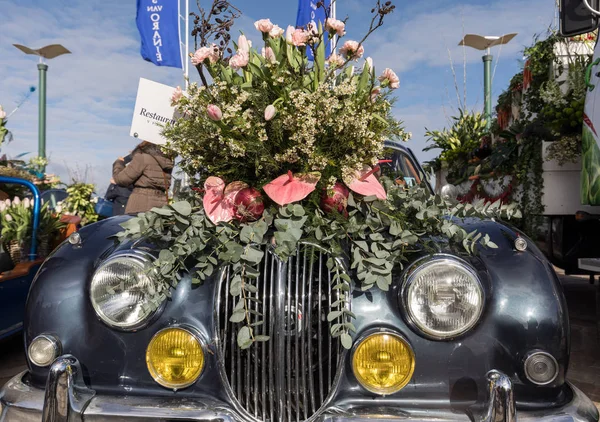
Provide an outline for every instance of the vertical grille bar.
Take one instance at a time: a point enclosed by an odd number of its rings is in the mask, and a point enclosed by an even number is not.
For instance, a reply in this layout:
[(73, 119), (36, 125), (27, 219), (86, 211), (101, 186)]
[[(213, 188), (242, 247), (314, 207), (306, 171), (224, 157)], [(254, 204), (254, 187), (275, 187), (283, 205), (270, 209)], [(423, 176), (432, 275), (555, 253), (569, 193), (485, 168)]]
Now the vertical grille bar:
[(319, 296), (318, 303), (318, 314), (319, 318), (318, 329), (318, 356), (319, 388), (319, 392), (320, 402), (324, 402), (323, 372), (323, 357), (322, 353), (323, 351), (322, 320), (323, 316), (322, 309), (322, 297), (323, 299), (322, 280), (323, 254), (319, 250), (319, 267), (318, 292)]
[[(254, 411), (255, 417), (258, 417), (259, 411), (258, 407), (259, 401), (259, 359), (258, 354), (260, 343), (248, 351), (248, 355), (253, 354), (254, 380)], [(255, 299), (257, 299), (254, 303), (254, 309), (257, 314), (255, 314), (253, 319), (256, 324), (261, 318), (258, 314), (259, 310), (258, 304), (258, 290), (254, 295)], [(257, 325), (253, 330), (261, 329)], [(258, 284), (259, 280), (257, 279), (254, 281)]]
[(315, 247), (310, 247), (310, 261), (308, 275), (309, 273), (308, 288), (307, 305), (306, 313), (307, 317), (304, 326), (306, 330), (305, 334), (308, 340), (308, 351), (307, 349), (308, 360), (309, 394), (311, 406), (309, 410), (311, 415), (317, 411), (317, 406), (315, 402), (315, 393), (313, 371), (313, 356), (312, 337), (313, 333), (312, 324), (312, 316), (313, 300), (312, 291), (314, 267), (314, 259)]
[(300, 328), (298, 319), (298, 312), (300, 311), (298, 298), (299, 290), (299, 278), (300, 256), (300, 252), (298, 247), (296, 254), (295, 266), (295, 292), (294, 296), (295, 300), (295, 308), (289, 312), (289, 318), (295, 322), (294, 326), (295, 328), (295, 351), (294, 362), (295, 374), (294, 372), (296, 407), (296, 421), (299, 422), (300, 410), (301, 405), (300, 396), (299, 364), (300, 358), (299, 354), (300, 338)]
[[(269, 321), (268, 314), (269, 307), (267, 305), (267, 280), (269, 257), (269, 253), (266, 251), (264, 261), (264, 267), (260, 278), (262, 282), (262, 293), (263, 291), (262, 302), (263, 324), (262, 324), (264, 335), (270, 336), (271, 334), (268, 328), (267, 321)], [(267, 384), (266, 379), (266, 347), (268, 347), (267, 342), (261, 342), (261, 367), (262, 371), (261, 378), (261, 391), (262, 415), (267, 416), (266, 387)]]
[[(307, 309), (305, 305), (306, 289), (306, 254), (308, 249), (308, 245), (303, 247), (302, 258), (302, 278), (301, 282), (302, 286), (301, 293), (301, 305), (302, 317), (298, 322), (298, 329), (301, 336), (301, 361), (303, 366), (306, 362), (306, 337), (310, 329), (310, 325), (304, 322), (310, 322), (306, 319)], [(308, 409), (306, 375), (307, 370), (303, 367), (301, 371), (302, 391), (302, 404), (304, 419), (308, 419)], [(299, 267), (299, 262), (297, 264)], [(310, 373), (310, 366), (309, 371)]]
[[(327, 390), (331, 386), (332, 380), (332, 372), (331, 368), (332, 360), (331, 362), (332, 348), (332, 339), (328, 336), (329, 340), (328, 345), (328, 367)], [(330, 312), (332, 303), (331, 293), (332, 287), (332, 281), (331, 272), (328, 272), (328, 284), (327, 293), (328, 303), (328, 307), (325, 313)]]
[[(270, 275), (269, 309), (271, 310), (271, 315), (269, 322), (269, 332), (272, 337), (268, 343), (269, 375), (270, 387), (269, 402), (270, 420), (274, 422), (275, 404), (277, 400), (277, 394), (276, 389), (279, 384), (276, 385), (275, 378), (275, 368), (274, 364), (275, 360), (273, 350), (278, 346), (274, 337), (275, 329), (274, 330), (275, 320), (274, 316), (277, 315), (277, 308), (274, 307), (274, 301), (276, 300), (274, 292), (275, 278), (275, 258), (272, 256)], [(273, 315), (272, 312), (273, 309), (275, 309), (275, 314)]]

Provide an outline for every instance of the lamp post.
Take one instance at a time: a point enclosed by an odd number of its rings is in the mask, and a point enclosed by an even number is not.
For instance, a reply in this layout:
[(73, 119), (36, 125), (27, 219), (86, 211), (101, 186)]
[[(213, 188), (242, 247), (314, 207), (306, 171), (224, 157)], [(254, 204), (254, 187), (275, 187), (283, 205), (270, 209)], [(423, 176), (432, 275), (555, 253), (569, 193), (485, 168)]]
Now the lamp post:
[(474, 34), (466, 34), (458, 45), (471, 47), (483, 51), (485, 49), (486, 53), (482, 58), (484, 65), (484, 112), (486, 120), (486, 126), (489, 131), (491, 125), (492, 107), (492, 76), (491, 72), (492, 56), (490, 52), (491, 47), (506, 44), (512, 40), (518, 33), (511, 33), (499, 37), (497, 36), (482, 36)]
[[(34, 49), (18, 44), (12, 44), (18, 49), (28, 55), (36, 55), (40, 57), (38, 65), (39, 77), (39, 117), (38, 140), (38, 156), (42, 158), (46, 158), (46, 77), (48, 66), (44, 61), (44, 59), (49, 60), (64, 54), (70, 54), (71, 52), (61, 45), (57, 44), (49, 45), (38, 49)], [(45, 171), (44, 167), (41, 171)]]

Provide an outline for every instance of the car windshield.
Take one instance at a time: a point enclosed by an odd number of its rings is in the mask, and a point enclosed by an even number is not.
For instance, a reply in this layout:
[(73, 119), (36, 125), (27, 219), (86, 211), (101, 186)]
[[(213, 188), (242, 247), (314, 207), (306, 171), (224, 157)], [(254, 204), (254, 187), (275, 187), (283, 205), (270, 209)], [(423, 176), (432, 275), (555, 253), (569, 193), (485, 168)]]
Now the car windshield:
[(420, 184), (422, 180), (422, 175), (417, 164), (414, 161), (406, 152), (394, 149), (386, 149), (384, 156), (381, 163), (381, 174), (391, 179), (395, 180), (397, 184), (410, 186), (414, 186)]

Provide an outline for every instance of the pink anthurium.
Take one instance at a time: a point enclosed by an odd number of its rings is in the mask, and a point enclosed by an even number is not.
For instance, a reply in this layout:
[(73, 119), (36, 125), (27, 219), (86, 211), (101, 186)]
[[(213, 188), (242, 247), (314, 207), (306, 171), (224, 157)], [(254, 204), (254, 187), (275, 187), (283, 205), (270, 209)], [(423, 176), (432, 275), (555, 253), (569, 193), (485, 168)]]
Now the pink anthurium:
[(281, 206), (302, 200), (312, 192), (313, 192), (320, 178), (320, 173), (294, 174), (289, 170), (288, 173), (277, 178), (263, 187), (266, 194), (276, 203)]
[(356, 177), (348, 184), (348, 188), (354, 192), (366, 196), (376, 196), (379, 200), (384, 200), (388, 197), (384, 188), (373, 174), (379, 170), (379, 166), (377, 166), (372, 169), (368, 166), (364, 166), (362, 171), (356, 173)]
[(234, 198), (240, 190), (246, 188), (247, 184), (240, 182), (233, 182), (226, 187), (225, 183), (221, 178), (212, 176), (205, 181), (204, 186), (206, 192), (203, 198), (203, 206), (208, 217), (215, 225), (221, 222), (230, 222), (235, 216)]

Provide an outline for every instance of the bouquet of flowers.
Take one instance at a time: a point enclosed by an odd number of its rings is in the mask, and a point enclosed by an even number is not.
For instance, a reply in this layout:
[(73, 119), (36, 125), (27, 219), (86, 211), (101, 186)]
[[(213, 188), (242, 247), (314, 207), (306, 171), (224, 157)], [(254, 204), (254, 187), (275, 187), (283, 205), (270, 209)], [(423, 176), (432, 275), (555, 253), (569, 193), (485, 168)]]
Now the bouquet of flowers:
[[(378, 74), (370, 58), (358, 63), (365, 53), (363, 42), (395, 8), (390, 1), (383, 4), (377, 1), (368, 34), (360, 41), (344, 40), (346, 22), (328, 17), (322, 26), (284, 29), (263, 18), (254, 24), (264, 43), (257, 48), (242, 34), (230, 56), (225, 58), (226, 46), (206, 43), (190, 59), (199, 69), (203, 85), (191, 84), (186, 94), (178, 89), (171, 98), (182, 117), (164, 128), (169, 148), (181, 156), (181, 166), (189, 176), (199, 181), (196, 197), (139, 215), (122, 224), (121, 239), (144, 237), (163, 246), (154, 264), (162, 282), (155, 290), (157, 307), (187, 271), (196, 283), (212, 280), (217, 268), (228, 266), (232, 272), (230, 291), (237, 301), (230, 321), (240, 323), (238, 343), (243, 349), (258, 341), (266, 341), (249, 305), (266, 247), (271, 247), (283, 261), (296, 252), (299, 242), (308, 240), (323, 246), (331, 256), (327, 263), (332, 275), (332, 288), (338, 291), (329, 316), (333, 333), (347, 349), (352, 345), (352, 315), (347, 307), (349, 278), (340, 258), (347, 257), (360, 289), (390, 289), (392, 272), (408, 260), (407, 255), (432, 245), (431, 236), (444, 235), (473, 252), (475, 243), (495, 247), (488, 237), (467, 232), (444, 215), (469, 216), (478, 213), (473, 206), (452, 205), (432, 195), (426, 185), (409, 188), (377, 176), (385, 139), (407, 140), (408, 135), (393, 116), (391, 92), (400, 86), (398, 76), (389, 68)], [(326, 44), (335, 40), (332, 54), (326, 57)], [(314, 62), (307, 60), (307, 50), (311, 50)], [(213, 80), (207, 84), (205, 69)], [(499, 207), (485, 207), (493, 214)], [(203, 21), (201, 28), (212, 28)], [(515, 211), (503, 209), (510, 216)]]

